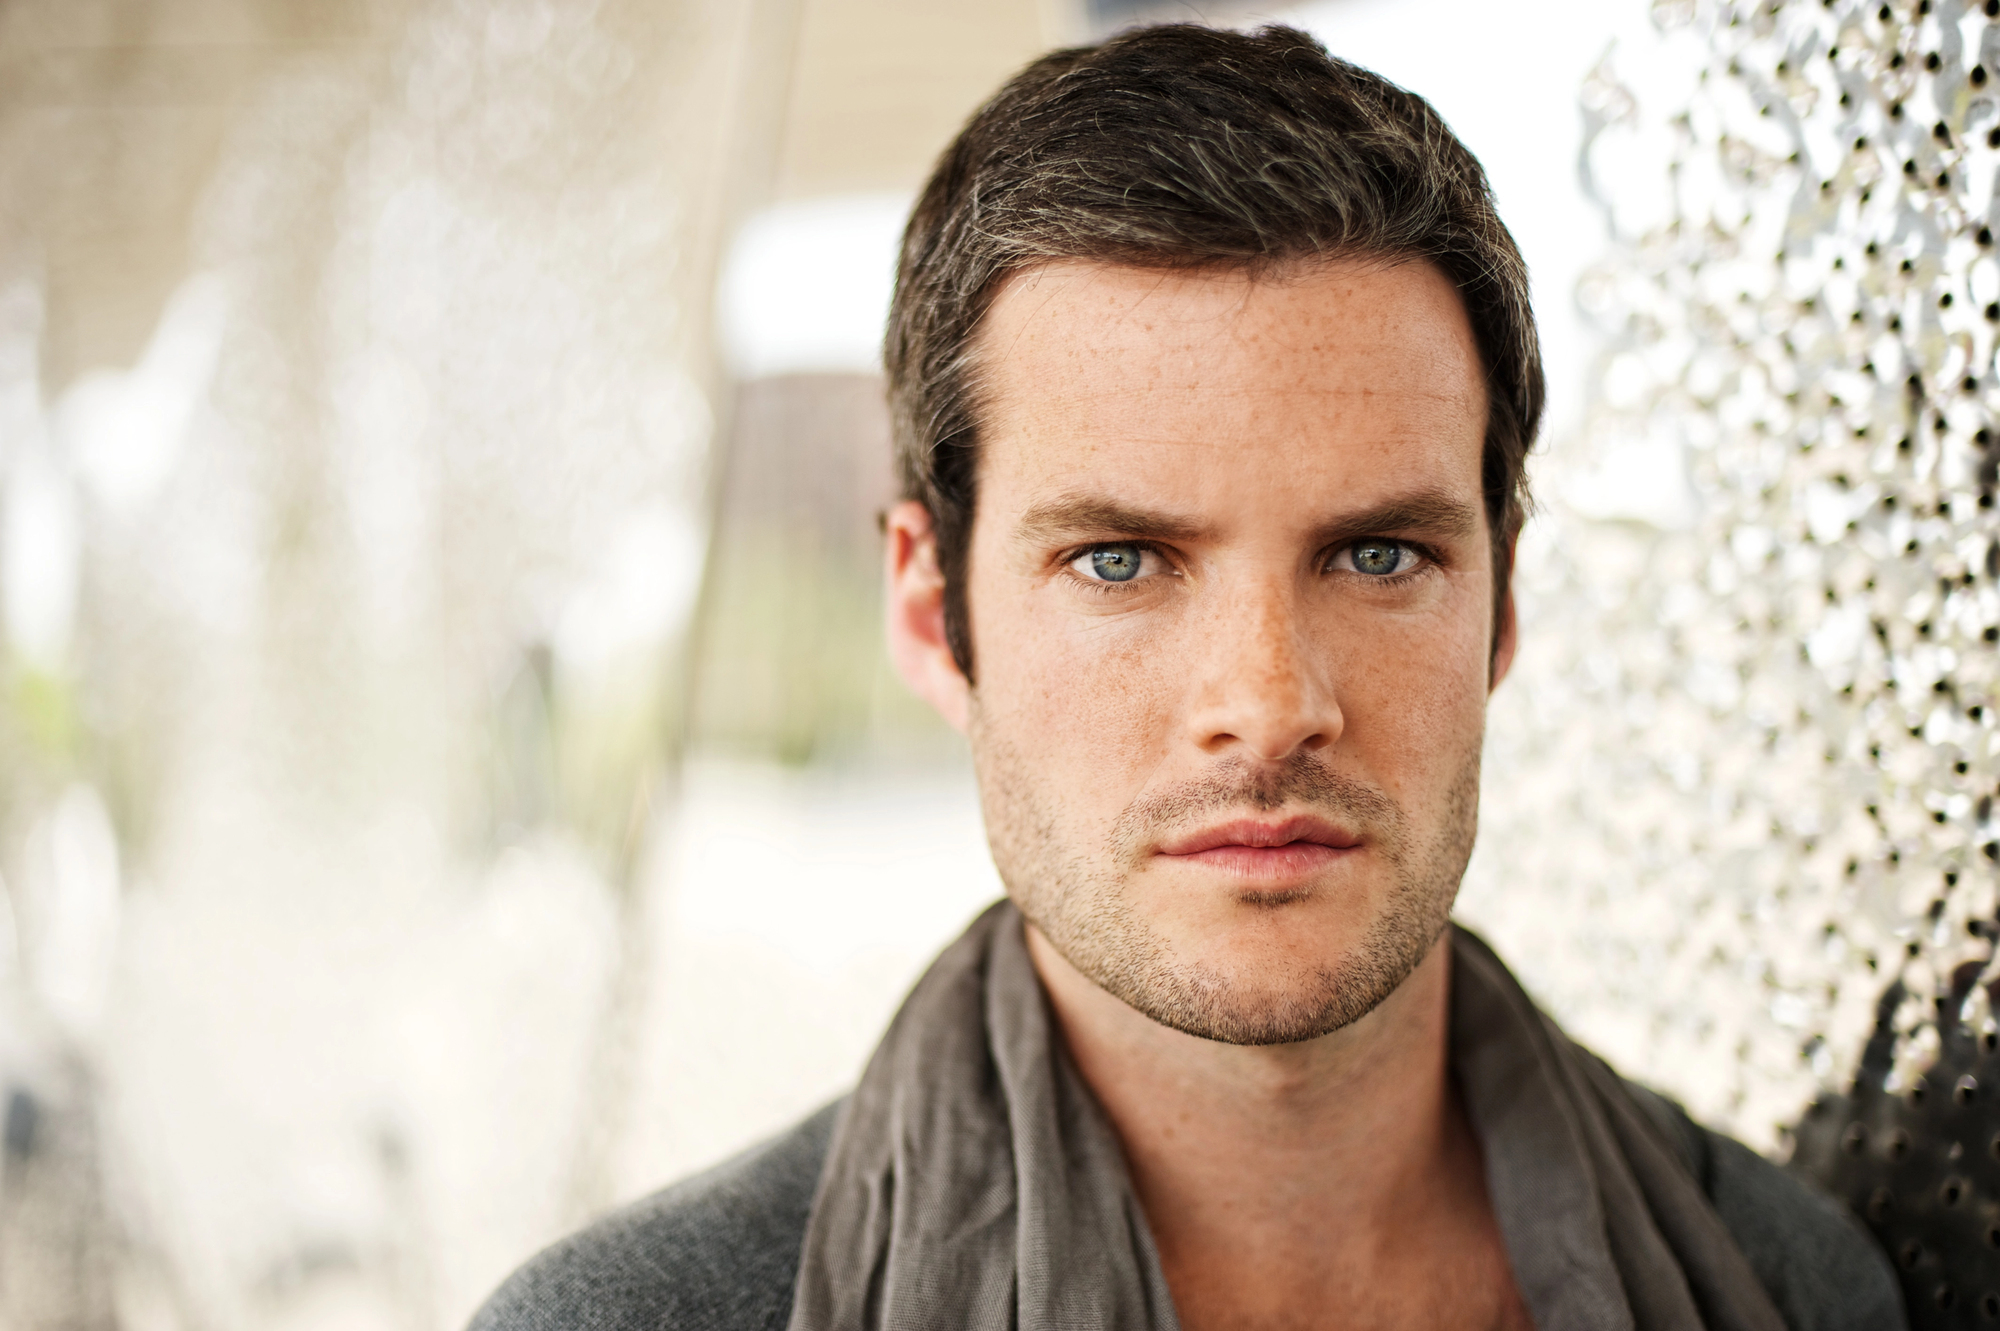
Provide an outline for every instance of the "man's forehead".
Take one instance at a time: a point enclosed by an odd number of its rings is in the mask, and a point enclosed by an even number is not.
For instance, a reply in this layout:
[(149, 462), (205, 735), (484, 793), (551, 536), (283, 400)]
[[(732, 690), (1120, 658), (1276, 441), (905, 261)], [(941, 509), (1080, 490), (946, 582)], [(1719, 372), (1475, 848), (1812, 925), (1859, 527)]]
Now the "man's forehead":
[(1463, 307), (1448, 276), (1423, 257), (1382, 254), (1335, 254), (1249, 263), (1233, 261), (1150, 265), (1081, 258), (1051, 259), (1017, 269), (1002, 278), (989, 305), (985, 331), (1000, 322), (1017, 334), (1045, 325), (1050, 318), (1079, 317), (1130, 333), (1151, 332), (1179, 323), (1211, 335), (1241, 335), (1244, 317), (1274, 303), (1282, 304), (1284, 325), (1309, 331), (1350, 319), (1359, 311), (1356, 299), (1367, 300), (1385, 285), (1408, 289), (1421, 285), (1444, 297), (1440, 307), (1454, 307), (1463, 321)]
[(1009, 276), (990, 307), (975, 348), (987, 406), (1005, 415), (1019, 409), (1139, 396), (1182, 395), (1217, 401), (1237, 396), (1252, 413), (1272, 393), (1339, 398), (1386, 392), (1485, 405), (1479, 356), (1462, 300), (1448, 279), (1427, 261), (1359, 257), (1295, 262), (1255, 269), (1239, 265), (1160, 269), (1070, 259), (1042, 264)]
[(1413, 488), (1477, 490), (1486, 411), (1484, 376), (1458, 291), (1430, 264), (1346, 260), (1268, 273), (1231, 269), (1168, 270), (1068, 263), (1026, 272), (996, 300), (982, 346), (981, 471), (1028, 498), (1079, 492), (1159, 510), (1167, 499), (1195, 488), (1217, 501), (1291, 499), (1290, 490), (1341, 493), (1359, 504), (1382, 504)]

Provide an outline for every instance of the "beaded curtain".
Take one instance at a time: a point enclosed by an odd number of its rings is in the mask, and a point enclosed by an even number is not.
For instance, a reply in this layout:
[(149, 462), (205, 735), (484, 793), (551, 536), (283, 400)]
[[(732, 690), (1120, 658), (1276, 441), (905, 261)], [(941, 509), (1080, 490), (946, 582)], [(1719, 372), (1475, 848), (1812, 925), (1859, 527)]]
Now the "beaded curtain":
[(1991, 982), (1996, 898), (1996, 639), (2000, 634), (1993, 414), (2000, 277), (1995, 261), (2000, 1), (1655, 0), (1646, 38), (1609, 51), (1582, 91), (1584, 184), (1604, 206), (1612, 244), (1574, 294), (1603, 337), (1592, 401), (1577, 437), (1555, 441), (1537, 476), (1544, 509), (1524, 539), (1519, 577), (1524, 652), (1493, 704), (1483, 836), (1460, 913), (1492, 936), (1566, 1026), (1626, 1070), (1681, 1097), (1698, 1115), (1781, 1154), (1805, 1104), (1853, 1079), (1884, 993), (1903, 981), (1886, 1091), (1908, 1088), (1937, 1055), (1941, 1008), (1992, 1043)]

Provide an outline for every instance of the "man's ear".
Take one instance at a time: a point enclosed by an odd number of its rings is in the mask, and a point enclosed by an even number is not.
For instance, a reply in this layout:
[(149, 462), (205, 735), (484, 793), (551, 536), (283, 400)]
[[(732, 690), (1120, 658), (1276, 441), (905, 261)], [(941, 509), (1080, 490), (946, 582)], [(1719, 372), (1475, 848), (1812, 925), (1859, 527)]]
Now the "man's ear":
[(967, 729), (971, 686), (956, 665), (945, 631), (944, 580), (937, 555), (935, 531), (930, 514), (921, 503), (905, 500), (888, 510), (884, 524), (888, 648), (893, 663), (902, 680), (960, 733)]
[(1497, 618), (1490, 669), (1489, 692), (1497, 688), (1507, 675), (1515, 655), (1518, 643), (1518, 630), (1512, 582), (1518, 536), (1509, 541), (1507, 557), (1508, 582), (1496, 605)]

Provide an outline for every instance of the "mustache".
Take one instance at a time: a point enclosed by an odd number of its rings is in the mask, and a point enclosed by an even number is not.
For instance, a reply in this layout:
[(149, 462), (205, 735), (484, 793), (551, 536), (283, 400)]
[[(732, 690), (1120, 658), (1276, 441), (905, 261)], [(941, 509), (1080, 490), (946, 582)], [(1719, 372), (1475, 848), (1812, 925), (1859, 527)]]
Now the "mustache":
[(1337, 823), (1394, 848), (1404, 819), (1400, 806), (1377, 786), (1333, 769), (1312, 753), (1296, 753), (1276, 765), (1242, 758), (1227, 760), (1197, 779), (1145, 793), (1128, 805), (1118, 818), (1113, 832), (1118, 844), (1134, 847), (1155, 840), (1164, 832), (1203, 817), (1248, 808), (1265, 814), (1287, 808), (1318, 811)]

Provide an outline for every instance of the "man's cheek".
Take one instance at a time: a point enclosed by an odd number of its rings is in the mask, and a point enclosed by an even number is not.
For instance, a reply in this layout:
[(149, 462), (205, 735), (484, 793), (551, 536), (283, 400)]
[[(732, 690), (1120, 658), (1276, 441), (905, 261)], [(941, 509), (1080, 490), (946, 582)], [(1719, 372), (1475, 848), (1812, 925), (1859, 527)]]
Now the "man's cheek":
[(1054, 636), (1043, 688), (1053, 717), (1073, 725), (1106, 747), (1119, 748), (1151, 735), (1164, 715), (1174, 709), (1173, 680), (1185, 678), (1185, 653), (1164, 635), (1141, 624), (1097, 623), (1069, 627), (1068, 631)]
[(1127, 625), (1109, 625), (1104, 622), (1039, 622), (1026, 615), (1011, 625), (995, 627), (1011, 631), (1004, 647), (1006, 665), (996, 662), (989, 679), (1005, 681), (1006, 699), (995, 701), (1003, 708), (1025, 747), (1052, 755), (1067, 763), (1088, 768), (1095, 786), (1116, 787), (1118, 773), (1158, 748), (1165, 720), (1174, 710), (1172, 647)]
[(1393, 653), (1352, 653), (1336, 687), (1349, 743), (1365, 750), (1378, 779), (1398, 797), (1414, 793), (1412, 788), (1449, 774), (1439, 760), (1455, 756), (1483, 732), (1486, 699), (1484, 657), (1465, 649), (1455, 635), (1440, 635)]

